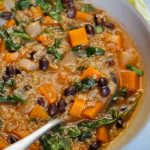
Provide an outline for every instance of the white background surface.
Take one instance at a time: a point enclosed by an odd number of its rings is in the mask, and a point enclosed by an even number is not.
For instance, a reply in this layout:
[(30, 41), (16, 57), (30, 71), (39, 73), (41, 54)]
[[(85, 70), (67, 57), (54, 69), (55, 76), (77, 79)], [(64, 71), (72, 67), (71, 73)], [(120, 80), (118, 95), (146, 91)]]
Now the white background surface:
[[(138, 133), (140, 134), (130, 143), (129, 144), (129, 145), (122, 149), (125, 150), (150, 150), (150, 123), (144, 128), (145, 129), (140, 132), (142, 133)], [(150, 11), (150, 0), (144, 0), (149, 9)]]

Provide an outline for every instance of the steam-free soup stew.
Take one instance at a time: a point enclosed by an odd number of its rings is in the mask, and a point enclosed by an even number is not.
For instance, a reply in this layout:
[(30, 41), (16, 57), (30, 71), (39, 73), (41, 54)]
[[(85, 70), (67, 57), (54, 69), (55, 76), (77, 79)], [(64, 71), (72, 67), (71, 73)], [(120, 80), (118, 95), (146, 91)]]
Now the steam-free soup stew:
[(3, 149), (25, 137), (45, 124), (50, 120), (59, 117), (63, 118), (66, 122), (54, 128), (43, 136), (28, 149), (33, 150), (94, 150), (105, 149), (110, 142), (125, 128), (131, 115), (135, 108), (143, 92), (142, 87), (142, 76), (144, 75), (140, 58), (137, 50), (128, 36), (118, 25), (111, 20), (103, 10), (94, 8), (91, 4), (87, 4), (71, 0), (5, 0), (0, 2), (0, 74), (0, 149)]

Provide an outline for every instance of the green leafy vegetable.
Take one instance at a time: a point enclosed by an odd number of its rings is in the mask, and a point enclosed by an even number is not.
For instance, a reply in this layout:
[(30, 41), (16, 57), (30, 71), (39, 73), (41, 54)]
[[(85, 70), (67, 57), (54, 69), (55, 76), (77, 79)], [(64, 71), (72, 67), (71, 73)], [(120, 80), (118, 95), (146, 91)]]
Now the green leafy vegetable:
[(0, 95), (0, 103), (10, 103), (14, 104), (19, 103), (23, 103), (26, 101), (14, 95), (6, 96), (8, 97)]
[(104, 55), (105, 53), (105, 51), (103, 49), (99, 48), (91, 47), (87, 47), (86, 49), (86, 53), (88, 57), (92, 56), (93, 55)]
[(15, 84), (16, 83), (14, 79), (9, 79), (6, 81), (6, 85), (9, 87), (13, 87)]
[(48, 48), (47, 51), (48, 53), (53, 55), (55, 58), (56, 59), (60, 60), (62, 58), (62, 54), (58, 51), (57, 52), (57, 48), (60, 48), (61, 42), (61, 40), (59, 39), (55, 39), (55, 42), (53, 46)]
[(98, 34), (103, 32), (103, 28), (100, 26), (95, 26), (95, 32)]
[(47, 14), (51, 11), (52, 7), (52, 6), (49, 1), (45, 0), (36, 0), (36, 3), (39, 7), (40, 5), (40, 8), (45, 12), (43, 13)]
[(53, 55), (55, 58), (56, 59), (60, 60), (62, 57), (61, 53), (57, 51), (55, 47), (53, 46), (54, 47), (49, 47), (47, 50), (48, 53)]
[(54, 19), (58, 21), (61, 19), (61, 15), (59, 14), (63, 11), (63, 7), (61, 1), (62, 0), (56, 0), (55, 3), (55, 4), (52, 9), (49, 13), (50, 16)]
[(57, 137), (55, 136), (45, 135), (41, 137), (40, 141), (43, 146), (44, 150), (71, 150), (70, 144), (69, 144), (68, 140), (62, 137), (60, 139), (57, 135)]
[(122, 88), (118, 90), (114, 95), (112, 99), (112, 100), (117, 101), (115, 100), (119, 100), (120, 97), (126, 97), (127, 93), (128, 93), (128, 89), (126, 88)]
[(81, 135), (81, 130), (80, 132), (79, 128), (75, 127), (70, 127), (72, 128), (68, 128), (68, 134), (70, 138), (75, 138)]
[(21, 46), (21, 45), (17, 43), (14, 43), (13, 38), (12, 40), (11, 34), (8, 33), (7, 30), (3, 29), (1, 29), (0, 33), (0, 37), (4, 39), (6, 47), (9, 52), (15, 52), (22, 47)]
[(16, 9), (18, 10), (22, 10), (28, 8), (29, 8), (33, 5), (31, 5), (30, 0), (20, 0), (16, 2)]
[(33, 39), (26, 33), (24, 32), (26, 31), (19, 30), (15, 30), (12, 34), (12, 36), (19, 37), (24, 40), (28, 41), (32, 41)]
[(0, 93), (3, 93), (1, 94), (5, 93), (4, 82), (1, 82), (0, 80)]
[(8, 38), (4, 40), (6, 41), (5, 42), (6, 48), (7, 48), (9, 52), (15, 52), (22, 47), (21, 46), (21, 45), (13, 42), (12, 39)]
[(91, 12), (95, 10), (95, 8), (90, 4), (84, 4), (83, 8), (80, 10), (86, 12)]
[(91, 137), (91, 133), (93, 132), (90, 131), (82, 131), (80, 135), (79, 137), (78, 135), (78, 139), (81, 141), (83, 141)]
[(76, 82), (75, 83), (74, 85), (77, 91), (80, 91), (84, 92), (93, 88), (97, 86), (97, 80), (90, 78), (86, 78), (80, 81)]
[(60, 48), (61, 43), (61, 39), (55, 39), (55, 42), (54, 47), (56, 48)]
[(144, 72), (140, 70), (134, 66), (130, 64), (129, 64), (125, 67), (128, 67), (126, 68), (136, 73), (137, 75), (142, 76), (144, 75)]

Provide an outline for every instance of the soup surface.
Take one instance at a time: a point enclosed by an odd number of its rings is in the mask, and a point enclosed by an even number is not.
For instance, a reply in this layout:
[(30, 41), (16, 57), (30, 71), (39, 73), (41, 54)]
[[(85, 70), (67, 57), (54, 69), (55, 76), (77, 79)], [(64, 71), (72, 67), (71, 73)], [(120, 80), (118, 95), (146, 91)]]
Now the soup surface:
[(108, 17), (104, 11), (95, 8), (90, 4), (85, 4), (78, 1), (68, 0), (5, 0), (0, 3), (0, 75), (0, 150), (25, 137), (45, 124), (50, 120), (59, 117), (63, 118), (66, 122), (54, 128), (30, 146), (29, 150), (95, 150), (104, 149), (126, 126), (131, 115), (143, 92), (141, 83), (142, 77), (144, 74), (141, 68), (141, 61), (137, 51), (130, 39), (122, 29)]

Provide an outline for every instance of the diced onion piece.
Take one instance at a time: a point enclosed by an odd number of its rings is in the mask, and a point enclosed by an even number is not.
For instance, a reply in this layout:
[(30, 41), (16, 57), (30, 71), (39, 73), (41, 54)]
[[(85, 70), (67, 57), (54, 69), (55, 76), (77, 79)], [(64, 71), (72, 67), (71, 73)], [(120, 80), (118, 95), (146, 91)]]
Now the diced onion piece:
[(138, 57), (137, 56), (136, 54), (129, 51), (125, 51), (127, 52), (122, 52), (119, 54), (118, 61), (121, 67), (125, 68), (127, 64), (131, 64), (136, 66)]
[(30, 60), (26, 59), (23, 59), (19, 61), (19, 67), (27, 71), (33, 71), (37, 69), (38, 67), (38, 65)]
[(11, 11), (11, 9), (15, 7), (15, 1), (13, 0), (4, 0), (4, 6), (7, 11)]
[(30, 24), (26, 27), (26, 31), (32, 38), (36, 38), (39, 34), (40, 36), (40, 34), (42, 31), (42, 29), (39, 23), (40, 22), (35, 22)]

